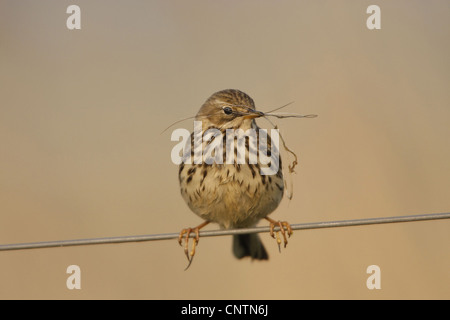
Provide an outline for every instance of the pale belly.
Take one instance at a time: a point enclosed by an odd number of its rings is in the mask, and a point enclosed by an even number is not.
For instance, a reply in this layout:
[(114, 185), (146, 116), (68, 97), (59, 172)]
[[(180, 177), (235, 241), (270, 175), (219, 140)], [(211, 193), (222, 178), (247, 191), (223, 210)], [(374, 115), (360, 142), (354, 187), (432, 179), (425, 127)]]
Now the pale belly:
[(259, 166), (246, 164), (240, 165), (229, 164), (221, 165), (185, 165), (180, 166), (180, 182), (181, 194), (192, 211), (205, 220), (217, 223), (223, 228), (241, 228), (254, 226), (261, 219), (267, 216), (277, 208), (283, 196), (284, 186), (281, 168), (276, 175), (259, 175)]

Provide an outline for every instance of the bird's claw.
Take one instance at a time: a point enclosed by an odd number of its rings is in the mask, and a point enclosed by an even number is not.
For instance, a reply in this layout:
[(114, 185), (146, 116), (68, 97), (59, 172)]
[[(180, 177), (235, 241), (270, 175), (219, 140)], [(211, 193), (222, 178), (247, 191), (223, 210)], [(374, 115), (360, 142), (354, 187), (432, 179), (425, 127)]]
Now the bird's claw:
[[(182, 229), (179, 235), (178, 239), (178, 243), (182, 246), (183, 246), (183, 235), (184, 237), (184, 252), (186, 256), (189, 263), (186, 269), (189, 268), (189, 267), (192, 262), (195, 252), (196, 247), (199, 241), (199, 229), (198, 227), (196, 228), (188, 228)], [(195, 236), (192, 241), (191, 251), (189, 253), (189, 239), (192, 232), (194, 232)]]
[[(195, 250), (197, 245), (198, 245), (200, 237), (199, 232), (200, 229), (209, 223), (208, 220), (200, 225), (194, 228), (186, 228), (181, 230), (178, 237), (178, 242), (182, 247), (183, 245), (183, 235), (184, 237), (184, 252), (187, 258), (188, 262), (188, 266), (184, 269), (187, 270), (191, 264), (193, 260), (196, 251)], [(189, 252), (189, 240), (191, 233), (195, 233), (195, 235), (192, 240), (191, 252), (190, 250)]]
[[(270, 223), (270, 234), (272, 238), (276, 239), (280, 253), (281, 251), (281, 243), (280, 232), (283, 238), (284, 247), (285, 249), (288, 243), (288, 242), (287, 238), (291, 238), (290, 237), (293, 233), (293, 231), (289, 223), (285, 221), (276, 221), (266, 217), (266, 218)], [(275, 227), (279, 227), (279, 230), (275, 231), (274, 232)]]

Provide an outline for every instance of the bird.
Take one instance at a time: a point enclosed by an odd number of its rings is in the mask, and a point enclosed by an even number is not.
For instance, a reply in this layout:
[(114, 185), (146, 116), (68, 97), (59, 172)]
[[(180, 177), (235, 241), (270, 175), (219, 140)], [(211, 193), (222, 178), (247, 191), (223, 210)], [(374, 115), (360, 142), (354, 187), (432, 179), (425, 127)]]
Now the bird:
[[(184, 251), (189, 263), (187, 269), (192, 262), (199, 240), (199, 230), (210, 223), (217, 223), (221, 229), (247, 228), (255, 226), (262, 218), (270, 222), (270, 235), (277, 240), (279, 249), (281, 241), (279, 235), (280, 231), (286, 248), (288, 238), (293, 232), (287, 221), (277, 221), (268, 217), (278, 206), (282, 200), (285, 188), (280, 155), (270, 135), (262, 135), (255, 119), (264, 116), (264, 112), (255, 110), (254, 100), (247, 94), (237, 89), (226, 89), (214, 93), (204, 102), (195, 117), (200, 130), (195, 135), (195, 130), (191, 134), (178, 174), (181, 196), (193, 212), (205, 221), (194, 228), (183, 228), (179, 234), (178, 241), (181, 246), (184, 239)], [(232, 250), (238, 260), (248, 256), (253, 260), (268, 260), (268, 254), (257, 233), (233, 235)], [(263, 151), (267, 157), (278, 161), (278, 166), (268, 174), (263, 174), (264, 169), (268, 169), (267, 161), (263, 163), (261, 159)], [(228, 133), (238, 131), (254, 133), (253, 136), (249, 135), (240, 140), (236, 134), (229, 139)], [(193, 232), (192, 247), (189, 251), (189, 240)], [(209, 161), (204, 159), (208, 152), (210, 156)], [(245, 145), (245, 158), (242, 150)], [(252, 156), (256, 156), (257, 160), (252, 160)], [(276, 234), (273, 230), (278, 226)]]

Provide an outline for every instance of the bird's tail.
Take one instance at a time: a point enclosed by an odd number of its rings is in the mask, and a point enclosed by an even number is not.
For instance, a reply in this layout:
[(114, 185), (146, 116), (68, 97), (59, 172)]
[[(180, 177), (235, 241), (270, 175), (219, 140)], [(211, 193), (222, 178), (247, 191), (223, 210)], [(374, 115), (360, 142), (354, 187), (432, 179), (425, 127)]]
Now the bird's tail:
[(244, 257), (249, 256), (253, 259), (260, 260), (268, 260), (268, 254), (261, 241), (257, 233), (251, 234), (233, 235), (233, 252), (236, 258), (240, 259)]

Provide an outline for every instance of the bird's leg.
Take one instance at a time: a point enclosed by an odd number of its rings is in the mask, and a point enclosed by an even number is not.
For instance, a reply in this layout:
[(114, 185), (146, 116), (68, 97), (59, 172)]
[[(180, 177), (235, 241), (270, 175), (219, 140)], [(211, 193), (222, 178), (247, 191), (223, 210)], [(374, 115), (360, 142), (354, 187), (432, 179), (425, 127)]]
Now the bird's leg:
[[(276, 239), (280, 252), (281, 250), (281, 240), (279, 235), (280, 231), (283, 237), (284, 247), (285, 249), (288, 243), (288, 242), (287, 237), (289, 237), (293, 234), (293, 232), (289, 223), (285, 221), (276, 221), (270, 218), (266, 217), (265, 218), (266, 220), (270, 222), (270, 234), (272, 238)], [(280, 229), (279, 231), (274, 232), (274, 229), (277, 225)]]
[[(185, 234), (185, 238), (184, 251), (189, 263), (185, 270), (188, 269), (192, 262), (193, 258), (195, 254), (195, 249), (197, 245), (199, 242), (199, 230), (208, 224), (209, 224), (209, 221), (205, 221), (205, 222), (201, 224), (194, 228), (188, 228), (182, 229), (179, 235), (178, 240), (178, 241), (181, 246), (183, 241), (183, 237)], [(193, 237), (192, 250), (189, 252), (188, 246), (190, 235), (193, 231), (195, 233), (195, 237)]]

